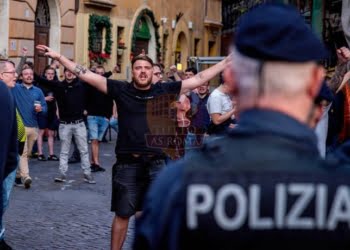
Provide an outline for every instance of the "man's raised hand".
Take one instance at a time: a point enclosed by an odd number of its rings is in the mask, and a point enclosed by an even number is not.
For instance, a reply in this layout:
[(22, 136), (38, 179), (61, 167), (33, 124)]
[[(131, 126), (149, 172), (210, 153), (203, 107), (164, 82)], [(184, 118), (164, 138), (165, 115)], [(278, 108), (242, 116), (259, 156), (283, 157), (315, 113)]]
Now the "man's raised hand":
[(337, 55), (340, 62), (341, 63), (345, 63), (350, 60), (350, 50), (346, 47), (341, 47), (341, 48), (337, 50)]
[(44, 45), (37, 45), (36, 48), (40, 53), (44, 54), (44, 56), (47, 56), (51, 58), (59, 60), (61, 56), (61, 55), (50, 48)]

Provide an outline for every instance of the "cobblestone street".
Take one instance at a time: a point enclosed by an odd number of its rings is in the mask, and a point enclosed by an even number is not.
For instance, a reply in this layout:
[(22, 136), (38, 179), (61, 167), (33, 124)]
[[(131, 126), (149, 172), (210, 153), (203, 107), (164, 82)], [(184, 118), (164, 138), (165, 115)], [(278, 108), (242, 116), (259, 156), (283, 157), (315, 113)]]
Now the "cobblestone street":
[[(93, 173), (97, 184), (93, 185), (84, 182), (81, 168), (79, 163), (75, 164), (70, 164), (67, 176), (67, 182), (63, 184), (53, 182), (58, 173), (58, 162), (49, 161), (43, 162), (34, 159), (30, 160), (30, 174), (33, 180), (32, 186), (28, 191), (22, 187), (14, 187), (11, 197), (10, 203), (4, 218), (6, 230), (6, 242), (16, 250), (41, 249), (109, 249), (110, 245), (110, 235), (111, 223), (114, 215), (110, 210), (111, 176), (111, 169), (115, 159), (114, 149), (115, 143), (115, 138), (110, 142), (101, 144), (100, 157), (102, 166), (106, 168), (106, 172), (101, 172)], [(55, 153), (59, 156), (59, 141), (55, 143)], [(46, 143), (43, 148), (46, 150)]]

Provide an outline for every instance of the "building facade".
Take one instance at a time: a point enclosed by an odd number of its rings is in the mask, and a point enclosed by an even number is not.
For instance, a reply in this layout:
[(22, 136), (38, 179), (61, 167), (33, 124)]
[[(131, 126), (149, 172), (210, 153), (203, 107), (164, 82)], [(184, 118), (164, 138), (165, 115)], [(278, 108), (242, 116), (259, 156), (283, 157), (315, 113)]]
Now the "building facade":
[(185, 70), (189, 56), (220, 56), (221, 13), (221, 0), (194, 0), (190, 1), (142, 0), (0, 0), (0, 29), (2, 37), (0, 41), (0, 57), (9, 58), (18, 64), (23, 46), (28, 49), (28, 59), (34, 61), (35, 71), (39, 74), (49, 62), (48, 58), (39, 55), (35, 49), (36, 44), (46, 44), (69, 58), (89, 67), (93, 62), (103, 63), (107, 70), (112, 70), (116, 64), (120, 67), (120, 72), (113, 76), (122, 79), (131, 79), (130, 59), (144, 51), (156, 62), (161, 63), (168, 67), (173, 64), (177, 64)]
[(220, 56), (221, 36), (221, 0), (202, 0), (180, 1), (154, 0), (81, 0), (77, 17), (76, 60), (89, 67), (92, 61), (104, 62), (108, 71), (118, 64), (120, 72), (114, 76), (120, 79), (131, 79), (131, 67), (130, 62), (133, 56), (137, 55), (144, 51), (156, 62), (160, 63), (167, 67), (176, 64), (184, 70), (187, 66), (188, 56)]
[(0, 0), (0, 29), (1, 33), (0, 46), (0, 57), (8, 58), (18, 63), (21, 55), (21, 51), (24, 46), (28, 49), (28, 60), (34, 61), (35, 69), (36, 73), (41, 73), (43, 69), (49, 62), (48, 58), (38, 54), (34, 47), (38, 44), (45, 44), (62, 53), (71, 59), (75, 59), (75, 42), (76, 14), (77, 8), (76, 1), (72, 0)]
[[(324, 63), (325, 67), (330, 70), (334, 69), (337, 62), (336, 49), (347, 45), (341, 23), (342, 7), (342, 0), (280, 0), (281, 3), (286, 3), (294, 5), (312, 28), (322, 39), (330, 52), (330, 56)], [(222, 49), (221, 53), (224, 55), (228, 53), (228, 49), (234, 37), (234, 33), (237, 22), (240, 16), (255, 5), (263, 2), (267, 2), (270, 0), (248, 0), (244, 1), (236, 0), (222, 0), (222, 18), (223, 22), (222, 35)]]

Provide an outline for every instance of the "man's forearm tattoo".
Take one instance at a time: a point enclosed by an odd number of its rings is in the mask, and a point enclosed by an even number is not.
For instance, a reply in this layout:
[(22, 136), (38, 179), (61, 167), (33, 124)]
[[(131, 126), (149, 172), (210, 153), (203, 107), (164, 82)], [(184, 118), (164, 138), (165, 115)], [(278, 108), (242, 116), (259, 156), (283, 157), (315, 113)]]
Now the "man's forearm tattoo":
[(202, 73), (198, 73), (197, 75), (199, 79), (203, 79), (204, 77)]
[(87, 68), (86, 68), (81, 65), (77, 64), (74, 70), (74, 72), (76, 75), (80, 75), (81, 73), (83, 74), (87, 73)]

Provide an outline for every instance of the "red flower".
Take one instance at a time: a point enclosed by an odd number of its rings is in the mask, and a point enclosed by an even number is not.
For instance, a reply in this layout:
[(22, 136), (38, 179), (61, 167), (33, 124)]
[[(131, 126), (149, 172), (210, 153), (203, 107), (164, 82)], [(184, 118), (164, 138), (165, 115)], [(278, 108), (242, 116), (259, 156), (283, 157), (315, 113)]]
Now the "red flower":
[(100, 56), (100, 57), (108, 59), (110, 58), (110, 54), (105, 53), (101, 53)]

